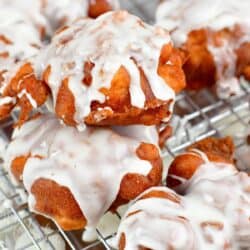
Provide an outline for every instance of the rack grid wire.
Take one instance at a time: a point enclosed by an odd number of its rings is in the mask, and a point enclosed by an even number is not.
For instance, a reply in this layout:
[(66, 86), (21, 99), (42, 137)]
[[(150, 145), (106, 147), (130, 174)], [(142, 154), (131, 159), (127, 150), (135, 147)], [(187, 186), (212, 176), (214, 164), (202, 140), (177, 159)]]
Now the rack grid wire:
[[(175, 116), (172, 122), (175, 129), (173, 137), (168, 140), (162, 152), (162, 156), (166, 162), (172, 161), (173, 157), (194, 142), (210, 136), (222, 137), (228, 135), (233, 136), (236, 147), (236, 159), (239, 167), (244, 171), (250, 171), (250, 147), (247, 143), (246, 137), (246, 133), (249, 129), (250, 111), (250, 88), (249, 84), (241, 81), (242, 95), (225, 100), (219, 100), (211, 90), (204, 90), (197, 93), (184, 92), (178, 95), (175, 107)], [(2, 232), (10, 231), (18, 226), (25, 236), (25, 243), (17, 250), (34, 249), (49, 249), (60, 250), (55, 243), (55, 237), (61, 237), (66, 242), (66, 249), (79, 250), (111, 250), (110, 241), (114, 236), (114, 234), (106, 235), (99, 229), (96, 230), (98, 240), (91, 243), (83, 243), (80, 236), (81, 232), (65, 232), (57, 225), (50, 222), (50, 230), (45, 230), (41, 225), (45, 223), (40, 217), (33, 214), (29, 211), (26, 203), (23, 203), (25, 193), (22, 187), (16, 187), (10, 181), (7, 173), (2, 167), (2, 162), (0, 162), (0, 201), (0, 205), (4, 205), (5, 209), (0, 210), (0, 250), (8, 249), (8, 242), (15, 239), (8, 238), (2, 239), (1, 236)], [(142, 0), (136, 1), (127, 1), (126, 8), (130, 11), (142, 17), (149, 22), (153, 21), (152, 11), (157, 1), (150, 1), (149, 6)], [(0, 137), (9, 140), (12, 130), (12, 125), (18, 120), (15, 112), (10, 118), (0, 123)], [(121, 215), (117, 211), (116, 217), (120, 221)]]

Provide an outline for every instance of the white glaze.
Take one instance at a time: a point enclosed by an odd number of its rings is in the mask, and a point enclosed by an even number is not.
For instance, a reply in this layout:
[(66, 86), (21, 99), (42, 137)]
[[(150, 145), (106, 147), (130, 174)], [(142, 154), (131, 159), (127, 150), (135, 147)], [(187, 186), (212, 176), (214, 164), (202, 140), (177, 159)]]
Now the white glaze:
[[(89, 0), (62, 0), (58, 1), (50, 0), (45, 0), (44, 13), (45, 15), (48, 19), (51, 25), (54, 30), (58, 28), (63, 25), (67, 25), (71, 23), (78, 18), (88, 16), (89, 4)], [(119, 4), (117, 0), (109, 0), (108, 2), (113, 9), (117, 9), (119, 8)], [(95, 1), (96, 0), (91, 0), (91, 2)]]
[(189, 191), (188, 189), (189, 196), (198, 197), (205, 203), (210, 206), (214, 206), (221, 210), (227, 217), (230, 222), (233, 226), (235, 230), (235, 235), (236, 239), (242, 247), (250, 247), (250, 220), (249, 222), (250, 214), (250, 179), (248, 175), (244, 172), (240, 172), (240, 173), (219, 179), (215, 180), (208, 178), (205, 179), (201, 182), (199, 182), (194, 185), (190, 186)]
[[(107, 237), (116, 233), (119, 225), (120, 224), (120, 220), (117, 216), (117, 215), (111, 212), (108, 212), (102, 217), (97, 226), (98, 231), (104, 236), (102, 237)], [(93, 242), (98, 239), (98, 235), (96, 230), (95, 229), (93, 230), (84, 230), (82, 234), (82, 240), (85, 242)]]
[(10, 57), (16, 60), (23, 60), (37, 54), (38, 48), (34, 47), (33, 45), (40, 47), (41, 45), (39, 29), (38, 31), (26, 15), (17, 9), (8, 7), (0, 7), (0, 35), (2, 35), (12, 42), (12, 44), (7, 44), (0, 42), (0, 53), (8, 52)]
[(142, 142), (149, 143), (153, 144), (157, 146), (159, 142), (159, 134), (156, 126), (150, 126), (136, 125), (133, 125), (129, 126), (113, 126), (112, 129), (116, 132), (122, 136), (124, 136), (132, 138)]
[[(235, 71), (236, 59), (235, 50), (244, 42), (250, 40), (250, 15), (249, 17), (250, 2), (247, 0), (236, 1), (232, 0), (222, 1), (224, 0), (206, 0), (202, 1), (196, 0), (188, 0), (184, 1), (180, 0), (168, 0), (162, 2), (158, 7), (156, 16), (158, 25), (161, 25), (171, 31), (172, 38), (177, 46), (181, 46), (185, 42), (190, 31), (202, 28), (209, 29), (213, 31), (217, 31), (226, 28), (232, 29), (236, 25), (240, 25), (243, 32), (242, 37), (231, 41), (227, 40), (222, 41), (222, 44), (217, 48), (212, 41), (209, 41), (208, 48), (214, 58), (217, 71), (217, 92), (219, 97), (225, 99), (233, 95), (240, 95), (242, 91), (239, 86), (239, 80), (235, 76)], [(227, 68), (224, 73), (225, 66)]]
[(234, 165), (228, 163), (218, 162), (213, 162), (209, 161), (205, 153), (196, 149), (192, 149), (192, 151), (191, 152), (183, 153), (183, 155), (192, 155), (201, 157), (205, 163), (201, 164), (194, 174), (191, 179), (188, 180), (183, 178), (177, 177), (179, 176), (169, 175), (171, 177), (180, 181), (181, 181), (181, 183), (176, 189), (177, 191), (181, 193), (185, 193), (188, 188), (195, 185), (199, 182), (203, 182), (204, 180), (209, 179), (215, 181), (221, 180), (222, 179), (226, 177), (229, 177), (233, 175), (238, 173), (238, 172)]
[(247, 0), (236, 1), (232, 0), (222, 1), (224, 0), (211, 0), (213, 1), (205, 0), (202, 1), (198, 0), (166, 0), (161, 3), (158, 8), (156, 13), (157, 23), (162, 26), (167, 28), (168, 30), (173, 31), (172, 36), (175, 42), (180, 45), (186, 41), (188, 33), (192, 30), (203, 28), (210, 28), (213, 30), (218, 30), (222, 29), (226, 27), (232, 27), (236, 24), (246, 24), (250, 25), (250, 18), (249, 14), (250, 2)]
[[(63, 79), (68, 79), (69, 87), (75, 98), (75, 104), (76, 112), (74, 118), (77, 124), (82, 124), (84, 117), (89, 114), (91, 102), (95, 100), (103, 103), (106, 97), (98, 90), (103, 87), (109, 88), (112, 80), (118, 69), (123, 65), (129, 73), (131, 78), (130, 89), (131, 102), (133, 106), (143, 108), (145, 104), (145, 96), (141, 88), (140, 82), (139, 71), (134, 61), (142, 68), (148, 80), (154, 95), (159, 99), (166, 101), (175, 99), (175, 93), (161, 77), (157, 73), (157, 71), (161, 50), (164, 45), (170, 42), (169, 34), (165, 30), (142, 23), (140, 19), (123, 11), (110, 12), (103, 15), (95, 20), (87, 19), (81, 19), (73, 23), (69, 28), (54, 36), (52, 42), (42, 54), (40, 60), (38, 60), (38, 71), (41, 64), (40, 73), (49, 66), (51, 66), (51, 73), (49, 77), (48, 84), (52, 91), (54, 102), (56, 104), (57, 95)], [(84, 75), (83, 69), (85, 63), (90, 61), (95, 65), (92, 71), (93, 78), (91, 86), (87, 87), (82, 82)]]
[[(121, 180), (128, 173), (135, 173), (145, 175), (149, 173), (152, 167), (149, 162), (139, 159), (136, 154), (136, 150), (140, 144), (140, 142), (127, 137), (122, 137), (108, 129), (86, 128), (83, 132), (79, 132), (74, 128), (61, 125), (59, 121), (49, 114), (29, 122), (22, 126), (20, 130), (16, 129), (13, 135), (13, 140), (10, 144), (7, 150), (5, 162), (5, 166), (10, 171), (11, 161), (18, 156), (27, 155), (30, 151), (33, 156), (39, 155), (45, 158), (43, 159), (32, 157), (28, 160), (25, 166), (23, 176), (24, 187), (30, 192), (32, 186), (37, 179), (42, 178), (46, 178), (54, 181), (61, 185), (69, 188), (86, 218), (88, 223), (88, 228), (96, 226), (100, 218), (108, 209), (116, 198), (119, 191)], [(29, 199), (30, 210), (34, 210), (35, 201), (33, 196), (30, 194)]]
[[(227, 249), (250, 248), (250, 178), (246, 173), (237, 171), (234, 165), (226, 163), (216, 162), (210, 162), (206, 154), (195, 149), (192, 151), (184, 154), (198, 155), (203, 159), (204, 163), (199, 167), (190, 180), (183, 179), (176, 176), (171, 176), (181, 181), (182, 183), (177, 190), (186, 194), (183, 196), (179, 196), (170, 189), (162, 187), (150, 189), (141, 194), (128, 210), (123, 218), (119, 228), (116, 240), (116, 248), (122, 233), (125, 233), (126, 239), (126, 245), (125, 250), (130, 249), (136, 250), (140, 245), (155, 250), (168, 249), (168, 247), (174, 250), (192, 250), (202, 249), (206, 250), (215, 249), (222, 250), (225, 242), (230, 243)], [(152, 191), (160, 191), (173, 195), (181, 201), (177, 204), (167, 199), (153, 198), (138, 200), (144, 195)], [(223, 230), (217, 230), (213, 227), (202, 229), (199, 225), (203, 222), (215, 222), (217, 221), (224, 225)], [(204, 239), (203, 235), (209, 235), (208, 237), (212, 238), (213, 245)], [(179, 216), (187, 218), (188, 222), (180, 221)], [(141, 211), (128, 217), (126, 216), (137, 211)]]
[[(205, 154), (198, 150), (194, 150), (195, 153), (201, 156), (205, 163), (200, 165), (190, 180), (186, 180), (173, 176), (172, 177), (179, 180), (183, 183), (175, 189), (179, 192), (184, 193), (190, 197), (195, 197), (210, 206), (220, 209), (226, 216), (235, 230), (235, 237), (241, 247), (250, 246), (250, 220), (249, 222), (250, 214), (250, 178), (245, 172), (238, 172), (234, 165), (226, 163), (214, 162), (209, 161)], [(193, 154), (192, 153), (184, 153), (186, 154)]]
[(8, 104), (14, 104), (16, 102), (16, 98), (8, 97), (9, 96), (5, 97), (4, 97), (0, 99), (0, 106)]
[[(217, 80), (216, 87), (216, 91), (218, 95), (221, 99), (226, 99), (234, 95), (239, 95), (243, 93), (240, 87), (240, 80), (235, 76), (236, 72), (236, 66), (237, 58), (235, 50), (240, 47), (241, 43), (240, 41), (232, 41), (223, 39), (221, 46), (218, 47), (211, 43), (208, 44), (208, 49), (213, 56), (214, 61), (216, 66), (216, 76)], [(249, 34), (246, 34), (242, 37), (248, 37), (250, 42), (250, 38)]]
[[(7, 71), (2, 75), (5, 81), (0, 84), (0, 93), (3, 93), (10, 80), (15, 76), (21, 64), (17, 64), (17, 60), (22, 62), (29, 58), (33, 63), (33, 59), (30, 58), (37, 55), (42, 45), (41, 40), (41, 33), (43, 29), (47, 35), (52, 35), (52, 31), (55, 26), (59, 27), (59, 21), (63, 21), (60, 19), (65, 19), (66, 24), (81, 16), (87, 16), (87, 11), (89, 3), (87, 0), (76, 0), (72, 1), (66, 0), (57, 1), (47, 0), (27, 0), (23, 2), (19, 0), (0, 0), (0, 35), (2, 35), (12, 42), (12, 44), (5, 44), (0, 41), (0, 53), (9, 53), (8, 58), (0, 58), (0, 71)], [(111, 0), (110, 3), (113, 8), (118, 8), (118, 4), (116, 0)], [(27, 95), (33, 107), (37, 106), (31, 96)]]
[(250, 177), (245, 172), (239, 172), (231, 165), (227, 164), (210, 162), (209, 164), (202, 164), (193, 176), (186, 186), (186, 192), (189, 196), (198, 197), (205, 203), (208, 205), (216, 207), (221, 210), (227, 217), (229, 219), (235, 230), (235, 235), (236, 239), (242, 247), (250, 247), (250, 220), (249, 222), (250, 214)]
[(36, 102), (30, 93), (28, 93), (26, 89), (24, 89), (18, 94), (18, 98), (20, 98), (24, 96), (26, 96), (26, 97), (29, 101), (29, 102), (32, 106), (33, 108), (37, 108), (37, 104)]
[[(167, 249), (180, 250), (222, 250), (226, 242), (231, 244), (230, 249), (237, 249), (232, 240), (232, 228), (226, 217), (218, 209), (208, 206), (195, 197), (183, 197), (179, 196), (170, 189), (163, 187), (159, 187), (157, 188), (152, 188), (144, 192), (130, 207), (123, 218), (118, 230), (117, 241), (119, 241), (122, 233), (125, 233), (126, 239), (126, 245), (125, 250), (138, 250), (140, 245), (153, 250), (163, 250)], [(176, 203), (168, 199), (158, 198), (150, 198), (139, 200), (140, 197), (152, 191), (160, 191), (172, 195), (180, 199), (180, 203)], [(223, 229), (219, 230), (212, 226), (204, 228), (200, 225), (207, 222), (223, 224)], [(130, 214), (137, 211), (141, 212), (128, 216)], [(206, 236), (211, 238), (212, 242), (206, 239)]]

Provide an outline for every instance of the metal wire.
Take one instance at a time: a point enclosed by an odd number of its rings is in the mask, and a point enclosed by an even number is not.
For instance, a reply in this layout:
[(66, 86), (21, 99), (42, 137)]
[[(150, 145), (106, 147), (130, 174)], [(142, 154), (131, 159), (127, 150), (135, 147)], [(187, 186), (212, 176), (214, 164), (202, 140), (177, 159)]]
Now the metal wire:
[[(242, 88), (244, 93), (238, 97), (234, 97), (227, 101), (219, 100), (210, 90), (204, 90), (199, 93), (181, 93), (177, 98), (175, 114), (177, 114), (173, 121), (173, 125), (176, 129), (175, 134), (167, 143), (162, 153), (163, 159), (171, 159), (176, 155), (194, 142), (209, 136), (222, 136), (229, 135), (233, 136), (235, 141), (237, 150), (236, 155), (239, 165), (242, 170), (249, 171), (250, 165), (241, 156), (243, 151), (246, 147), (246, 143), (245, 139), (236, 133), (232, 133), (233, 128), (237, 127), (237, 132), (245, 130), (249, 128), (250, 112), (250, 86), (242, 81)], [(104, 235), (101, 229), (97, 229), (98, 240), (91, 243), (83, 243), (78, 233), (72, 232), (64, 232), (58, 225), (54, 225), (50, 232), (45, 232), (40, 225), (32, 213), (27, 209), (27, 205), (22, 203), (19, 190), (11, 184), (8, 178), (8, 174), (1, 167), (0, 161), (0, 183), (6, 183), (6, 191), (0, 187), (0, 204), (7, 200), (14, 206), (7, 207), (4, 212), (0, 213), (0, 234), (5, 231), (15, 230), (18, 225), (27, 236), (30, 242), (22, 246), (19, 250), (30, 249), (41, 249), (41, 242), (47, 242), (46, 249), (62, 250), (55, 247), (55, 243), (50, 239), (55, 235), (59, 235), (63, 238), (67, 245), (67, 249), (78, 250), (97, 250), (101, 249), (112, 250), (109, 241), (115, 234)], [(129, 10), (142, 17), (150, 23), (153, 19), (153, 8), (157, 1), (150, 1), (151, 6), (146, 8), (145, 1), (141, 0), (135, 1), (126, 1), (126, 6)], [(12, 131), (12, 126), (17, 120), (16, 113), (10, 118), (0, 124), (0, 136), (8, 140)], [(5, 241), (0, 240), (0, 250), (5, 249), (9, 249)], [(114, 216), (120, 221), (121, 215), (117, 212)], [(4, 220), (8, 221), (4, 225), (1, 222)], [(33, 231), (29, 230), (32, 224)]]

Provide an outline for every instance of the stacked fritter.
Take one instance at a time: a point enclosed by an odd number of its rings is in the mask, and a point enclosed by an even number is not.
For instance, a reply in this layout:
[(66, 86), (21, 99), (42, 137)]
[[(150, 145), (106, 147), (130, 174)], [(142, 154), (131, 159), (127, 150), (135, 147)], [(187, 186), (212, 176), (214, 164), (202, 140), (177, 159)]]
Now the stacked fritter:
[[(28, 202), (31, 210), (54, 220), (65, 230), (94, 228), (104, 213), (110, 210), (115, 211), (118, 206), (127, 203), (148, 188), (159, 185), (162, 180), (162, 161), (158, 147), (159, 138), (156, 126), (168, 122), (172, 114), (176, 95), (185, 85), (181, 54), (173, 47), (168, 32), (161, 28), (148, 25), (138, 18), (124, 11), (112, 11), (95, 18), (79, 18), (71, 23), (72, 15), (76, 18), (79, 8), (73, 8), (84, 2), (86, 8), (88, 1), (76, 1), (68, 5), (69, 9), (48, 1), (43, 4), (40, 11), (47, 28), (43, 33), (47, 35), (63, 22), (68, 24), (56, 31), (47, 45), (43, 44), (43, 39), (32, 18), (28, 19), (37, 41), (29, 41), (19, 48), (28, 52), (16, 60), (12, 54), (8, 55), (14, 62), (10, 69), (4, 69), (1, 76), (1, 98), (0, 115), (2, 119), (8, 117), (11, 111), (18, 106), (20, 110), (19, 120), (6, 154), (5, 164), (14, 182), (22, 182), (29, 195)], [(22, 41), (21, 36), (11, 40), (4, 32), (5, 49), (16, 45), (18, 49)], [(104, 1), (97, 1), (89, 12), (83, 10), (83, 14), (95, 12), (99, 13)], [(53, 103), (46, 114), (39, 114), (38, 107), (49, 102)], [(24, 9), (17, 5), (16, 10), (24, 14)], [(31, 48), (35, 51), (30, 56)], [(24, 15), (29, 17), (29, 12)], [(57, 23), (51, 22), (50, 18)]]

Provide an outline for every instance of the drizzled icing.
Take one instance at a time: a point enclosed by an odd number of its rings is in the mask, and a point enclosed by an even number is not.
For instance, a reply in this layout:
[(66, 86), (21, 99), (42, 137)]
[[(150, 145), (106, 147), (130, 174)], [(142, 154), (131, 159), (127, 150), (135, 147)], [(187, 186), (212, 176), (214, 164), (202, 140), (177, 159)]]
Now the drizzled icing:
[(13, 98), (6, 96), (8, 97), (1, 98), (0, 101), (0, 106), (7, 104), (14, 104), (15, 102), (15, 98)]
[(149, 143), (153, 144), (157, 146), (159, 142), (159, 134), (156, 126), (150, 126), (136, 125), (133, 125), (129, 126), (113, 126), (112, 129), (121, 135), (124, 136), (136, 139), (137, 140), (142, 142)]
[[(197, 249), (208, 250), (237, 249), (233, 242), (232, 229), (226, 217), (217, 209), (207, 205), (195, 197), (183, 197), (179, 196), (170, 189), (163, 187), (152, 188), (144, 192), (130, 207), (123, 218), (119, 227), (117, 237), (118, 242), (124, 232), (126, 239), (125, 250), (135, 250), (142, 246), (149, 249), (158, 250), (172, 249), (175, 250), (199, 250)], [(139, 199), (151, 192), (162, 192), (169, 196), (175, 197), (175, 202), (170, 199), (153, 197), (149, 198)], [(217, 223), (218, 227), (215, 226)]]
[(123, 137), (109, 129), (87, 128), (82, 132), (80, 132), (74, 128), (61, 125), (61, 123), (51, 115), (45, 115), (24, 124), (20, 129), (16, 129), (13, 135), (13, 139), (7, 150), (5, 161), (5, 165), (9, 172), (12, 160), (19, 156), (23, 156), (29, 154), (42, 156), (43, 159), (30, 157), (25, 166), (23, 174), (23, 182), (25, 187), (29, 193), (29, 205), (31, 210), (35, 210), (35, 198), (30, 194), (31, 188), (37, 179), (44, 178), (52, 180), (61, 185), (66, 187), (70, 190), (87, 220), (87, 228), (96, 226), (100, 218), (109, 208), (116, 198), (119, 191), (121, 181), (127, 173), (134, 173), (146, 176), (150, 171), (152, 167), (150, 162), (142, 160), (137, 156), (136, 151), (141, 142), (127, 137)]
[[(208, 160), (205, 154), (198, 150), (194, 150), (194, 152), (202, 157), (205, 163), (200, 165), (190, 180), (181, 179), (182, 184), (175, 189), (183, 193), (183, 192), (190, 197), (198, 198), (208, 205), (217, 208), (223, 212), (235, 229), (235, 237), (241, 247), (250, 247), (250, 220), (249, 222), (250, 214), (250, 178), (245, 172), (238, 172), (236, 168), (231, 164), (216, 162), (212, 162)], [(179, 179), (178, 178), (173, 176), (173, 178)]]
[[(41, 39), (46, 34), (51, 36), (56, 25), (56, 28), (63, 24), (70, 23), (77, 18), (83, 16), (87, 16), (88, 9), (90, 4), (88, 0), (76, 0), (72, 1), (66, 0), (59, 1), (43, 0), (27, 0), (23, 2), (19, 0), (0, 0), (0, 35), (7, 41), (0, 41), (0, 73), (4, 80), (0, 85), (0, 93), (3, 93), (9, 82), (16, 74), (22, 65), (21, 62), (25, 62), (27, 58), (33, 65), (36, 60), (35, 56), (39, 53), (42, 45)], [(118, 8), (119, 4), (116, 0), (110, 0), (109, 3), (111, 7)], [(31, 102), (32, 107), (37, 106), (34, 100), (24, 93)], [(1, 105), (9, 104), (14, 102), (14, 99), (9, 100), (8, 104), (6, 98)]]
[[(171, 34), (176, 45), (180, 46), (184, 44), (190, 31), (202, 28), (214, 31), (218, 31), (225, 28), (233, 29), (238, 24), (242, 33), (241, 37), (231, 41), (224, 39), (219, 46), (214, 44), (211, 39), (208, 43), (208, 49), (214, 58), (217, 70), (217, 93), (222, 98), (227, 98), (231, 95), (238, 95), (242, 92), (239, 86), (239, 82), (235, 75), (236, 56), (235, 51), (243, 43), (250, 40), (250, 18), (249, 14), (250, 2), (247, 0), (238, 1), (230, 0), (225, 1), (219, 0), (208, 1), (190, 0), (183, 1), (179, 0), (168, 0), (162, 2), (158, 7), (156, 16), (158, 24), (173, 32)], [(224, 71), (226, 67), (226, 73)]]
[(220, 98), (225, 99), (233, 95), (239, 95), (243, 93), (240, 87), (239, 79), (235, 76), (236, 72), (236, 68), (237, 56), (235, 52), (240, 46), (242, 43), (241, 41), (245, 40), (246, 36), (250, 41), (250, 32), (248, 35), (247, 33), (243, 35), (243, 40), (229, 40), (223, 39), (221, 45), (217, 47), (217, 46), (210, 42), (208, 45), (208, 49), (213, 56), (214, 61), (216, 66), (217, 74), (216, 79), (217, 77), (216, 89), (217, 93)]
[(196, 196), (201, 197), (204, 202), (209, 205), (214, 206), (223, 211), (231, 222), (235, 229), (236, 239), (242, 247), (249, 247), (250, 245), (250, 178), (246, 173), (237, 171), (233, 165), (223, 163), (207, 162), (201, 165), (189, 181), (189, 183), (186, 187), (186, 192), (191, 196)]
[[(203, 201), (205, 203), (210, 206), (214, 206), (221, 210), (227, 217), (230, 222), (233, 226), (235, 230), (235, 235), (236, 239), (241, 247), (250, 247), (250, 184), (250, 179), (248, 175), (242, 171), (237, 174), (233, 174), (220, 179), (214, 180), (204, 176), (204, 180), (196, 183), (189, 188), (188, 192), (189, 196), (196, 197), (200, 197)], [(220, 170), (221, 169), (217, 169), (218, 175)]]
[(182, 183), (175, 188), (178, 192), (183, 193), (185, 193), (188, 188), (195, 185), (199, 182), (203, 182), (204, 180), (209, 179), (215, 181), (219, 181), (225, 177), (229, 177), (233, 175), (238, 173), (238, 172), (234, 165), (229, 163), (217, 162), (210, 162), (206, 154), (201, 151), (196, 149), (193, 149), (189, 152), (183, 153), (183, 155), (189, 155), (200, 156), (204, 162), (195, 172), (192, 177), (193, 178), (187, 179), (170, 174), (168, 175), (174, 179), (178, 180)]
[[(75, 98), (75, 106), (76, 110), (74, 118), (77, 123), (81, 124), (90, 111), (90, 105), (92, 101), (98, 101), (102, 104), (105, 100), (105, 96), (99, 90), (104, 87), (108, 89), (115, 74), (122, 65), (126, 68), (131, 78), (130, 87), (131, 104), (135, 107), (143, 108), (145, 104), (145, 96), (140, 83), (140, 73), (138, 67), (142, 68), (155, 97), (161, 100), (170, 100), (175, 98), (175, 93), (161, 77), (157, 74), (158, 65), (162, 47), (170, 41), (168, 32), (161, 28), (151, 26), (144, 23), (138, 18), (124, 11), (108, 12), (95, 20), (87, 19), (81, 19), (75, 22), (67, 29), (55, 35), (51, 43), (42, 54), (38, 64), (43, 66), (40, 72), (43, 72), (49, 65), (51, 68), (48, 83), (53, 95), (54, 105), (57, 99), (58, 91), (64, 79), (68, 79), (68, 85)], [(86, 86), (81, 82), (84, 77), (84, 66), (86, 62), (90, 62), (94, 64), (92, 71), (92, 81), (90, 86)]]
[(188, 33), (193, 30), (204, 28), (210, 28), (213, 30), (220, 30), (228, 27), (232, 27), (236, 24), (246, 24), (250, 25), (250, 18), (249, 14), (250, 2), (247, 0), (236, 1), (232, 0), (222, 1), (224, 0), (214, 0), (210, 1), (206, 0), (201, 1), (197, 0), (188, 0), (184, 1), (180, 0), (168, 0), (162, 2), (159, 6), (156, 13), (157, 23), (165, 27), (172, 32), (172, 36), (175, 42), (180, 45), (186, 41)]

